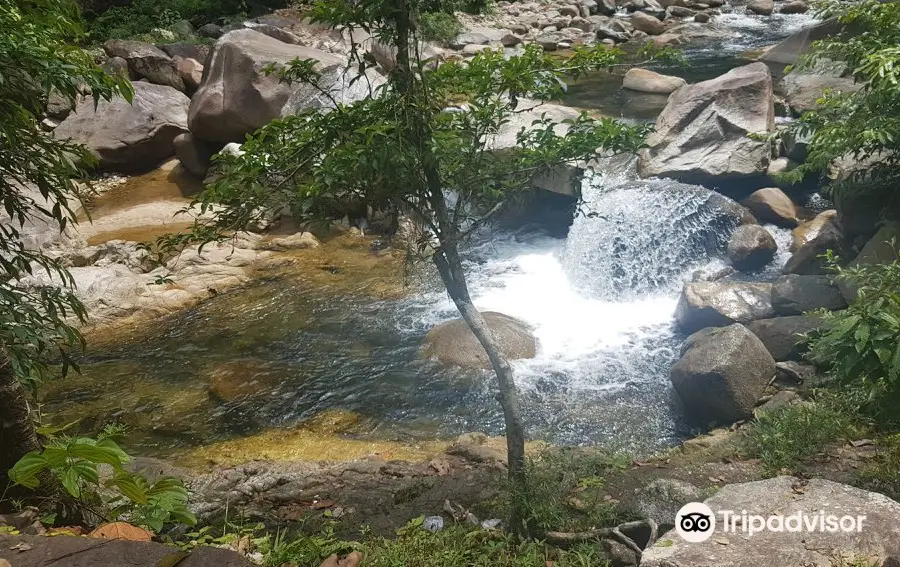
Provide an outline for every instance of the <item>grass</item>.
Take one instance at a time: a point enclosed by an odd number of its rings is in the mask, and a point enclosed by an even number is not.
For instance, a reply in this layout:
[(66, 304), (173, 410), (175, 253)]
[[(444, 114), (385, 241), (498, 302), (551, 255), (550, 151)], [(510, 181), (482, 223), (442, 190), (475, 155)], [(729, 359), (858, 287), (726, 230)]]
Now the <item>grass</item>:
[(292, 540), (281, 537), (274, 540), (270, 549), (265, 554), (264, 565), (276, 567), (287, 564), (293, 567), (318, 567), (323, 560), (333, 553), (341, 555), (357, 550), (365, 555), (365, 567), (544, 567), (551, 562), (556, 567), (602, 567), (608, 564), (601, 547), (596, 544), (578, 546), (568, 550), (561, 550), (536, 541), (517, 542), (505, 532), (453, 524), (434, 534), (422, 528), (423, 518), (419, 517), (397, 531), (397, 538), (366, 537), (361, 543), (338, 540), (329, 531), (313, 536), (305, 536)]
[(856, 482), (863, 488), (881, 493), (895, 500), (900, 500), (900, 434), (894, 434), (880, 438), (877, 442), (879, 451), (876, 457), (861, 470)]
[(758, 420), (751, 424), (747, 432), (747, 448), (749, 455), (760, 459), (765, 473), (774, 475), (786, 471), (791, 472), (821, 451), (829, 444), (854, 433), (860, 426), (860, 418), (850, 408), (833, 398), (824, 396), (815, 403), (804, 403), (777, 409), (761, 415)]
[(611, 473), (623, 470), (631, 460), (627, 457), (612, 455), (592, 449), (564, 448), (551, 448), (528, 463), (528, 484), (524, 494), (517, 494), (510, 490), (502, 491), (505, 499), (498, 507), (503, 513), (502, 517), (507, 517), (514, 499), (520, 498), (526, 512), (525, 520), (530, 529), (536, 533), (544, 531), (577, 531), (600, 527), (616, 525), (628, 519), (623, 513), (616, 502), (608, 499), (604, 490), (606, 478)]
[(463, 31), (464, 27), (455, 15), (451, 13), (441, 12), (434, 12), (430, 13), (423, 13), (420, 17), (420, 24), (423, 38), (428, 41), (434, 41), (445, 45), (457, 37)]

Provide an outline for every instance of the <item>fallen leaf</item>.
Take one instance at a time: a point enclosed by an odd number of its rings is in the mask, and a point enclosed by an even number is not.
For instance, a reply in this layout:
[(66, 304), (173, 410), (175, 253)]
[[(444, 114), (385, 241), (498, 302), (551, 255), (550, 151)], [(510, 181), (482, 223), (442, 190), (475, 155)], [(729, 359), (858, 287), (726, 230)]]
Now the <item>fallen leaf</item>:
[(85, 529), (80, 526), (64, 526), (60, 527), (50, 528), (46, 534), (48, 536), (80, 536), (85, 534)]
[(10, 548), (11, 550), (15, 550), (21, 553), (22, 552), (30, 551), (33, 547), (30, 543), (21, 542)]
[(318, 501), (314, 501), (308, 506), (312, 509), (316, 510), (320, 510), (334, 507), (337, 501), (331, 500), (320, 500)]
[(112, 522), (100, 526), (88, 534), (89, 537), (102, 539), (136, 541), (151, 541), (153, 536), (151, 532), (142, 528), (134, 526), (126, 522)]

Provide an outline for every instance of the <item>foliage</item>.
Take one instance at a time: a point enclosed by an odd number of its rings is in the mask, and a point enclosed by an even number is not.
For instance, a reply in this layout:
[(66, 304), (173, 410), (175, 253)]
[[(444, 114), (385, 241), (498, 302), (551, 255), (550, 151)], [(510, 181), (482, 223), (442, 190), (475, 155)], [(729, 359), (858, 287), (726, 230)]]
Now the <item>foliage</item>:
[(429, 13), (423, 13), (420, 18), (421, 33), (423, 38), (428, 41), (434, 41), (442, 44), (446, 44), (453, 40), (463, 31), (464, 27), (455, 15), (451, 13), (441, 12), (431, 12)]
[(883, 421), (897, 420), (900, 416), (897, 411), (897, 402), (900, 397), (900, 258), (889, 264), (867, 265), (843, 268), (837, 265), (832, 255), (830, 265), (843, 284), (857, 290), (857, 296), (845, 310), (834, 312), (821, 312), (824, 322), (822, 329), (810, 334), (808, 359), (825, 368), (829, 374), (846, 387), (863, 390), (863, 407), (868, 413)]
[[(83, 320), (86, 314), (82, 305), (68, 289), (73, 283), (71, 276), (56, 260), (22, 242), (21, 229), (32, 219), (64, 228), (76, 220), (75, 211), (80, 201), (77, 179), (85, 173), (75, 164), (92, 160), (83, 148), (52, 138), (38, 127), (49, 93), (55, 93), (72, 104), (87, 86), (95, 100), (108, 99), (120, 92), (130, 100), (131, 88), (126, 80), (108, 77), (97, 68), (87, 53), (70, 45), (83, 36), (77, 20), (77, 7), (68, 0), (0, 0), (0, 207), (11, 220), (0, 225), (0, 342), (9, 352), (17, 377), (31, 384), (49, 371), (42, 361), (49, 353), (62, 355), (64, 373), (70, 363), (61, 345), (79, 344), (81, 339), (77, 331), (66, 322), (70, 318)], [(19, 281), (40, 271), (64, 286), (24, 285)]]
[(383, 538), (367, 536), (361, 544), (339, 540), (329, 529), (316, 536), (300, 536), (291, 542), (280, 536), (265, 556), (265, 565), (276, 566), (287, 564), (303, 567), (316, 567), (332, 553), (345, 554), (357, 548), (364, 553), (366, 567), (544, 567), (550, 564), (559, 567), (601, 567), (608, 564), (598, 544), (582, 545), (563, 551), (532, 540), (517, 542), (507, 533), (497, 530), (488, 530), (455, 524), (448, 526), (435, 534), (423, 529), (423, 516), (411, 521), (397, 532), (397, 538)]
[(882, 438), (877, 441), (878, 452), (875, 458), (866, 465), (860, 472), (857, 480), (860, 485), (866, 489), (882, 493), (895, 500), (900, 499), (900, 434), (894, 434)]
[(900, 3), (869, 0), (854, 2), (843, 0), (821, 0), (817, 8), (821, 17), (836, 17), (846, 25), (845, 32), (816, 42), (811, 52), (800, 65), (800, 70), (827, 67), (846, 68), (863, 87), (860, 92), (839, 94), (830, 91), (824, 95), (817, 110), (805, 113), (788, 128), (794, 136), (811, 136), (806, 162), (787, 177), (796, 182), (808, 173), (827, 171), (833, 161), (843, 156), (850, 156), (861, 161), (871, 158), (877, 165), (858, 172), (832, 187), (838, 194), (849, 191), (873, 192), (895, 187), (900, 173), (900, 78)]
[(112, 6), (96, 14), (88, 13), (89, 29), (92, 39), (99, 41), (110, 39), (129, 39), (146, 34), (156, 28), (166, 28), (181, 20), (186, 20), (198, 27), (208, 23), (228, 23), (232, 20), (246, 18), (250, 14), (286, 6), (285, 0), (261, 0), (254, 2), (246, 0), (135, 0), (123, 5)]
[(750, 456), (758, 458), (762, 461), (762, 468), (769, 474), (777, 474), (784, 469), (792, 470), (818, 453), (828, 444), (851, 434), (858, 423), (858, 418), (846, 404), (833, 397), (822, 394), (816, 403), (802, 403), (771, 410), (760, 415), (756, 421), (752, 422), (747, 431), (747, 448)]
[[(43, 449), (31, 452), (22, 457), (8, 473), (14, 483), (33, 489), (39, 486), (42, 475), (48, 472), (58, 479), (72, 497), (89, 501), (101, 498), (111, 520), (124, 519), (158, 532), (168, 523), (184, 523), (192, 525), (197, 521), (187, 506), (188, 494), (180, 480), (170, 477), (162, 477), (151, 483), (143, 476), (129, 472), (125, 468), (130, 459), (116, 442), (121, 430), (108, 427), (97, 438), (57, 436), (60, 430), (44, 428), (39, 432), (49, 437)], [(101, 479), (100, 465), (110, 466), (112, 473), (108, 480)]]
[[(525, 519), (535, 534), (552, 530), (565, 531), (578, 531), (617, 524), (627, 520), (617, 506), (608, 502), (604, 488), (607, 475), (626, 469), (629, 459), (622, 456), (609, 455), (592, 449), (559, 448), (545, 451), (539, 458), (530, 460), (528, 464), (528, 481), (524, 492), (518, 492), (514, 485), (503, 493), (506, 498), (519, 500), (526, 511)], [(512, 507), (513, 503), (507, 500), (501, 507)]]

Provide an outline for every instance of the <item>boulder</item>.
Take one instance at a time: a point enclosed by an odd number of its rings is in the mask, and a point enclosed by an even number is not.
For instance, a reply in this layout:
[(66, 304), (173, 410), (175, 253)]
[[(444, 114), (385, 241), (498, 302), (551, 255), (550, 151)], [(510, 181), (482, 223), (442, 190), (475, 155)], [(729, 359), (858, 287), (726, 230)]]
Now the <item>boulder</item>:
[(705, 23), (709, 22), (710, 18), (709, 14), (702, 12), (698, 12), (694, 17), (694, 21), (698, 23)]
[(623, 80), (623, 88), (630, 90), (641, 92), (659, 94), (669, 94), (681, 87), (687, 84), (685, 80), (678, 77), (663, 75), (646, 69), (632, 68), (625, 73)]
[(197, 31), (200, 36), (213, 39), (217, 39), (224, 35), (225, 31), (223, 27), (212, 23), (208, 23), (200, 27)]
[(771, 303), (771, 290), (772, 284), (730, 281), (713, 281), (711, 282), (689, 282), (685, 284), (676, 309), (675, 318), (678, 325), (684, 332), (691, 333), (707, 327), (720, 327), (738, 323), (747, 323), (754, 320), (773, 317), (775, 313)]
[(244, 27), (258, 32), (284, 43), (296, 45), (303, 43), (300, 37), (289, 31), (273, 25), (251, 22), (245, 22)]
[(218, 145), (197, 139), (189, 133), (184, 133), (177, 136), (173, 141), (174, 150), (176, 156), (182, 165), (193, 175), (199, 178), (203, 179), (209, 169), (212, 156), (219, 150)]
[(185, 92), (191, 94), (195, 92), (201, 86), (204, 68), (200, 62), (194, 59), (176, 56), (174, 60), (178, 71), (185, 85)]
[(790, 274), (779, 277), (773, 284), (772, 293), (772, 304), (775, 311), (778, 315), (799, 315), (817, 309), (839, 310), (847, 307), (847, 302), (830, 276), (820, 275), (804, 275)]
[[(323, 75), (322, 84), (338, 102), (349, 102), (368, 93), (368, 81), (362, 80), (349, 87), (350, 76), (345, 70), (346, 60), (342, 57), (303, 46), (286, 44), (249, 28), (228, 32), (217, 41), (209, 58), (203, 84), (191, 100), (188, 123), (192, 134), (201, 139), (224, 143), (243, 140), (245, 135), (256, 130), (276, 118), (292, 114), (301, 109), (327, 107), (332, 101), (307, 85), (290, 85), (282, 82), (275, 76), (267, 74), (262, 70), (269, 64), (283, 65), (296, 58), (317, 60)], [(378, 84), (374, 76), (372, 84)]]
[(606, 16), (614, 16), (617, 10), (617, 5), (615, 0), (597, 0), (597, 9), (596, 13)]
[(105, 170), (136, 171), (149, 169), (174, 153), (173, 141), (179, 134), (187, 132), (187, 112), (190, 101), (184, 94), (171, 87), (137, 81), (134, 85), (134, 96), (131, 104), (121, 98), (116, 98), (111, 101), (101, 101), (95, 109), (93, 99), (89, 98), (79, 102), (74, 112), (67, 117), (52, 134), (56, 139), (67, 139), (85, 146), (99, 159), (98, 167)]
[(132, 74), (129, 68), (128, 62), (124, 59), (120, 57), (110, 57), (101, 65), (101, 69), (108, 75), (113, 76), (117, 76), (136, 79), (137, 77)]
[[(834, 251), (839, 257), (845, 257), (849, 249), (840, 223), (837, 216), (832, 214), (821, 219), (816, 227), (816, 231), (813, 236), (808, 232), (800, 234), (804, 241), (796, 250), (793, 255), (787, 262), (781, 271), (785, 274), (797, 274), (812, 275), (829, 273), (823, 255), (829, 250)], [(794, 238), (797, 243), (797, 237), (795, 233)]]
[(797, 63), (799, 57), (807, 53), (812, 43), (825, 38), (839, 33), (843, 26), (834, 19), (829, 19), (809, 28), (801, 29), (769, 49), (759, 57), (760, 61), (785, 65), (792, 65)]
[(756, 190), (743, 203), (760, 222), (774, 224), (781, 227), (790, 228), (796, 227), (798, 223), (797, 212), (793, 202), (781, 189), (773, 187)]
[(753, 410), (775, 373), (775, 362), (759, 339), (741, 324), (733, 324), (722, 328), (704, 329), (688, 337), (682, 351), (682, 358), (671, 368), (670, 379), (684, 405), (686, 417), (692, 422), (705, 425), (711, 423), (729, 423), (752, 416)]
[(595, 34), (597, 41), (610, 40), (616, 43), (623, 43), (628, 41), (632, 35), (628, 32), (616, 29), (611, 23), (605, 23), (597, 26)]
[(784, 3), (778, 10), (779, 13), (786, 14), (799, 14), (806, 13), (810, 8), (808, 4), (802, 0), (795, 0), (788, 2)]
[(633, 26), (636, 30), (642, 31), (650, 35), (659, 35), (665, 32), (665, 25), (657, 18), (644, 12), (638, 11), (633, 14), (630, 21)]
[(730, 239), (727, 248), (727, 255), (731, 263), (738, 271), (757, 271), (772, 261), (777, 251), (777, 244), (769, 231), (759, 225), (742, 225), (735, 230)]
[[(456, 319), (436, 325), (425, 337), (423, 352), (424, 356), (435, 358), (445, 365), (459, 366), (465, 368), (490, 368), (490, 362), (483, 348), (464, 320)], [(534, 358), (537, 350), (537, 342), (527, 324), (515, 318), (497, 312), (483, 312), (484, 319), (494, 334), (502, 352), (510, 359)]]
[[(875, 235), (867, 241), (859, 253), (850, 264), (851, 267), (869, 266), (880, 264), (887, 264), (898, 260), (898, 245), (900, 245), (900, 225), (894, 224), (888, 224), (881, 227)], [(843, 295), (849, 303), (857, 297), (857, 288), (854, 284), (838, 279), (838, 285)]]
[(857, 84), (852, 77), (835, 76), (834, 74), (820, 74), (802, 73), (795, 71), (786, 75), (782, 80), (782, 88), (786, 102), (796, 115), (819, 108), (817, 102), (824, 94), (827, 89), (836, 93), (847, 93), (859, 91), (862, 84)]
[(690, 483), (675, 479), (660, 478), (639, 489), (625, 506), (629, 510), (640, 517), (654, 520), (662, 531), (673, 528), (676, 515), (680, 508), (690, 502), (702, 501), (704, 491)]
[(774, 0), (752, 0), (746, 5), (749, 11), (759, 15), (770, 15), (774, 10)]
[[(900, 524), (896, 520), (900, 513), (900, 504), (880, 494), (817, 478), (802, 480), (792, 477), (783, 476), (765, 480), (724, 486), (705, 502), (717, 515), (714, 535), (701, 543), (689, 543), (673, 532), (663, 534), (656, 544), (645, 550), (642, 556), (641, 567), (697, 567), (711, 565), (718, 567), (759, 567), (833, 566), (844, 562), (844, 558), (866, 558), (867, 564), (880, 565), (880, 559), (900, 554)], [(830, 516), (866, 516), (861, 530), (836, 531), (816, 529), (799, 533), (785, 529), (778, 531), (762, 530), (749, 537), (747, 522), (726, 533), (722, 528), (721, 510), (733, 510), (739, 516), (742, 510), (753, 516), (788, 518), (795, 514), (806, 515), (810, 521), (817, 521), (821, 513)], [(881, 558), (874, 562), (868, 562), (868, 558)]]
[(753, 140), (747, 134), (772, 132), (774, 128), (774, 102), (771, 76), (765, 64), (754, 63), (730, 71), (717, 78), (683, 87), (671, 95), (665, 108), (657, 120), (655, 131), (647, 139), (648, 149), (643, 150), (637, 169), (642, 177), (671, 177), (690, 182), (713, 182), (722, 180), (754, 178), (765, 174), (771, 155), (770, 143)]
[(186, 42), (178, 42), (170, 44), (161, 44), (157, 46), (174, 60), (177, 57), (193, 59), (201, 63), (205, 62), (211, 51), (211, 45)]
[(193, 549), (181, 560), (172, 560), (180, 549), (168, 545), (147, 541), (107, 540), (84, 537), (9, 536), (0, 534), (0, 560), (7, 560), (16, 567), (43, 567), (55, 564), (68, 567), (154, 567), (175, 562), (181, 567), (252, 567), (252, 563), (234, 551), (212, 547), (202, 546)]
[(822, 326), (822, 319), (818, 317), (803, 315), (790, 316), (756, 320), (748, 323), (747, 328), (759, 338), (776, 361), (801, 360), (803, 353), (807, 350), (802, 336)]
[(103, 47), (107, 54), (111, 57), (120, 57), (127, 61), (130, 70), (138, 76), (156, 84), (169, 86), (183, 92), (186, 88), (174, 61), (162, 50), (150, 44), (137, 41), (119, 40), (108, 40)]
[(694, 10), (683, 6), (675, 5), (671, 5), (666, 10), (667, 16), (670, 18), (690, 18), (695, 16), (697, 12)]

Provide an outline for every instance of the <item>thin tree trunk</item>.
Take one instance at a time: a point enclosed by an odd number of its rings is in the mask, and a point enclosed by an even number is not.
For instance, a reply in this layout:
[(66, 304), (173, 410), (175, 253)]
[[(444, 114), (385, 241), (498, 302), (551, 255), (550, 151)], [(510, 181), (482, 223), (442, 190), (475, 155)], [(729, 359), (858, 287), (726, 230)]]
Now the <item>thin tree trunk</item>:
[(5, 349), (0, 348), (0, 495), (10, 495), (10, 483), (7, 473), (23, 455), (31, 451), (40, 449), (40, 445), (31, 419), (29, 406), (25, 390), (15, 375), (8, 355)]
[(514, 533), (525, 535), (524, 513), (521, 507), (522, 499), (527, 482), (525, 468), (525, 434), (512, 367), (500, 348), (492, 332), (481, 313), (476, 309), (470, 297), (461, 261), (454, 242), (442, 248), (434, 257), (434, 262), (449, 294), (463, 318), (486, 352), (498, 381), (500, 402), (503, 410), (507, 443), (508, 473), (513, 492), (512, 499), (513, 504), (510, 525)]

